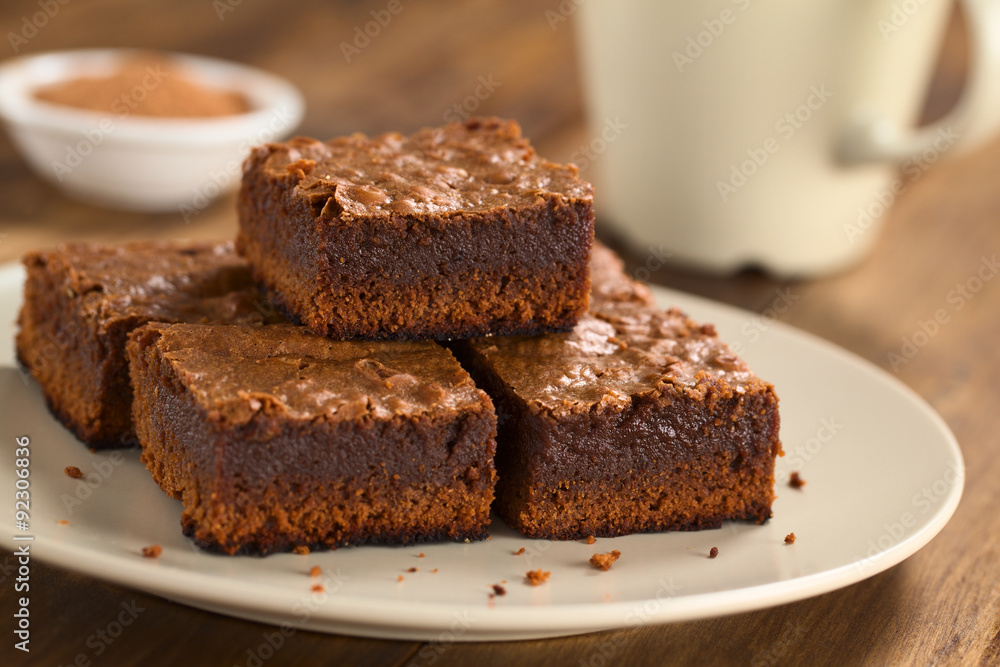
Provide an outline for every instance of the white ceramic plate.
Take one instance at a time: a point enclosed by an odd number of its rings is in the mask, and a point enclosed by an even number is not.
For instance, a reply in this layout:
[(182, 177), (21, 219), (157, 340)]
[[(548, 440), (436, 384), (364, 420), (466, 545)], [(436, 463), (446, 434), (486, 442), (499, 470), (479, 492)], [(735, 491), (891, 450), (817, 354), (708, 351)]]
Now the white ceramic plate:
[[(886, 373), (829, 343), (749, 313), (676, 292), (655, 290), (660, 302), (680, 306), (697, 319), (716, 323), (722, 336), (736, 345), (758, 374), (775, 384), (781, 400), (782, 438), (787, 454), (778, 464), (778, 495), (773, 518), (764, 526), (729, 524), (718, 530), (598, 539), (597, 543), (532, 541), (494, 521), (491, 541), (406, 547), (360, 547), (307, 555), (282, 554), (266, 558), (218, 556), (199, 552), (180, 534), (180, 503), (164, 496), (134, 454), (91, 454), (48, 414), (37, 386), (17, 369), (12, 354), (13, 321), (20, 299), (22, 275), (18, 268), (0, 269), (0, 500), (0, 531), (7, 549), (19, 544), (8, 536), (32, 535), (31, 554), (51, 564), (223, 614), (326, 632), (439, 642), (539, 638), (729, 614), (790, 602), (846, 586), (898, 564), (926, 544), (946, 524), (959, 502), (965, 476), (959, 447), (944, 423), (921, 398)], [(17, 531), (14, 517), (15, 437), (30, 436), (30, 529)], [(587, 564), (591, 553), (621, 550), (621, 559), (606, 573)], [(524, 584), (525, 571), (539, 568), (552, 572), (550, 582), (537, 588)], [(797, 469), (808, 484), (800, 491), (787, 486), (788, 472)], [(159, 560), (141, 558), (140, 549), (153, 543), (164, 546)], [(76, 481), (62, 472), (67, 465), (76, 465), (88, 476)], [(503, 582), (508, 594), (490, 599), (491, 585)], [(313, 564), (324, 570), (317, 580), (307, 575)], [(783, 543), (791, 531), (798, 537), (793, 545)], [(712, 546), (719, 547), (718, 558), (706, 558)], [(323, 593), (310, 592), (316, 582), (326, 587)]]

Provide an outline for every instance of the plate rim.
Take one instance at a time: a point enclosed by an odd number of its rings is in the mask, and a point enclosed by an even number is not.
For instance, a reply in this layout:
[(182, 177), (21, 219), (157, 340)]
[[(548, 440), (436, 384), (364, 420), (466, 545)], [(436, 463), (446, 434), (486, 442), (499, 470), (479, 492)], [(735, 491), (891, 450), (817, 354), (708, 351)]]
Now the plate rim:
[[(717, 617), (776, 606), (813, 597), (868, 579), (906, 560), (937, 536), (955, 513), (963, 495), (966, 476), (964, 459), (959, 444), (945, 421), (927, 401), (899, 379), (868, 360), (814, 334), (777, 320), (768, 324), (779, 335), (790, 338), (886, 385), (919, 409), (921, 415), (929, 419), (956, 467), (956, 479), (938, 508), (914, 534), (875, 555), (817, 572), (754, 585), (666, 598), (595, 603), (527, 604), (476, 608), (489, 623), (458, 637), (454, 641), (488, 641), (565, 636), (597, 631)], [(266, 596), (255, 597), (216, 574), (154, 563), (154, 568), (170, 568), (157, 576), (148, 561), (118, 558), (113, 571), (107, 563), (108, 556), (83, 544), (54, 539), (33, 540), (32, 553), (48, 564), (105, 581), (212, 611), (257, 621), (326, 632), (346, 632), (356, 636), (385, 637), (389, 634), (398, 639), (427, 640), (447, 626), (463, 603), (424, 601), (418, 603), (367, 598), (351, 594), (337, 594), (338, 605), (323, 604), (302, 623), (291, 620), (291, 607), (308, 596), (301, 591), (267, 585)], [(746, 320), (754, 312), (711, 299), (655, 285), (649, 285), (659, 303), (678, 300), (683, 311), (695, 304), (695, 310), (724, 311), (728, 318)], [(0, 294), (21, 288), (25, 271), (19, 263), (0, 264)], [(658, 603), (653, 611), (645, 612), (640, 623), (628, 624), (628, 615), (652, 599)], [(14, 533), (5, 512), (0, 524)], [(860, 576), (857, 571), (861, 562), (866, 565)]]

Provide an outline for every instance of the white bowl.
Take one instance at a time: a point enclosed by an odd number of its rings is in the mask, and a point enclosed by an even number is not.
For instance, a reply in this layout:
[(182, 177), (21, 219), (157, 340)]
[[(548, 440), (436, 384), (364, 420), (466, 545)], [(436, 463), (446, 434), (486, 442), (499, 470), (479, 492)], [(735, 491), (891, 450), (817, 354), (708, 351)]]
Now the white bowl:
[(13, 141), (36, 172), (78, 199), (110, 207), (145, 212), (180, 211), (188, 220), (220, 194), (239, 185), (242, 162), (252, 146), (285, 138), (300, 124), (304, 110), (303, 96), (289, 81), (251, 67), (198, 56), (171, 53), (164, 55), (182, 66), (185, 78), (213, 87), (237, 91), (246, 97), (252, 110), (242, 114), (201, 119), (155, 117), (98, 112), (44, 102), (36, 99), (33, 92), (40, 87), (83, 76), (111, 75), (123, 60), (141, 53), (124, 49), (96, 49), (58, 52), (15, 58), (0, 65), (0, 115), (6, 123)]

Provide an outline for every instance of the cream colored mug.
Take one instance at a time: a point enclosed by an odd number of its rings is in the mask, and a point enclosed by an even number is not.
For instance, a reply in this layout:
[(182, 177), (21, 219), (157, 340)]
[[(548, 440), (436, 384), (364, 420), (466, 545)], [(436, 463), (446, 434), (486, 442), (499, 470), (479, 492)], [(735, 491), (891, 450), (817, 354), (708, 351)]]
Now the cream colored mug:
[(754, 265), (781, 276), (813, 276), (840, 270), (860, 260), (873, 243), (884, 213), (902, 193), (942, 157), (982, 144), (1000, 126), (1000, 0), (961, 0), (970, 31), (971, 67), (960, 102), (945, 118), (929, 127), (915, 128), (953, 5), (949, 0), (710, 0), (692, 2), (585, 0), (576, 11), (577, 37), (592, 140), (587, 152), (593, 166), (598, 217), (619, 228), (636, 248), (667, 248), (674, 262), (721, 275)]

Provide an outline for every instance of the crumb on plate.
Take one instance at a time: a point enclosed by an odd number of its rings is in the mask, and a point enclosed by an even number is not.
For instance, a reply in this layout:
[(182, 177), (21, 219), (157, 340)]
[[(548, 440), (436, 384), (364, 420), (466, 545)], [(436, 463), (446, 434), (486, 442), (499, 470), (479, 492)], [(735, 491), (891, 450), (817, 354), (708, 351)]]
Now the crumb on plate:
[(710, 550), (708, 558), (715, 558), (717, 557), (719, 552), (718, 548), (713, 546)]
[(150, 558), (154, 559), (159, 557), (162, 552), (162, 548), (159, 544), (155, 544), (142, 548), (142, 556), (145, 558)]
[(600, 554), (596, 553), (592, 555), (589, 561), (592, 566), (603, 571), (609, 570), (615, 561), (616, 562), (620, 557), (622, 553), (618, 550), (614, 550), (605, 554)]
[(84, 477), (84, 474), (79, 467), (70, 465), (66, 467), (64, 471), (66, 475), (72, 478), (76, 479), (80, 479)]
[(527, 583), (533, 586), (538, 586), (548, 581), (552, 572), (548, 571), (544, 571), (541, 569), (529, 571), (525, 575)]
[(792, 532), (785, 536), (784, 541), (785, 544), (792, 544), (796, 541), (796, 537), (794, 532)]
[(797, 471), (793, 471), (790, 475), (788, 483), (789, 486), (796, 489), (800, 489), (808, 483), (803, 479)]

